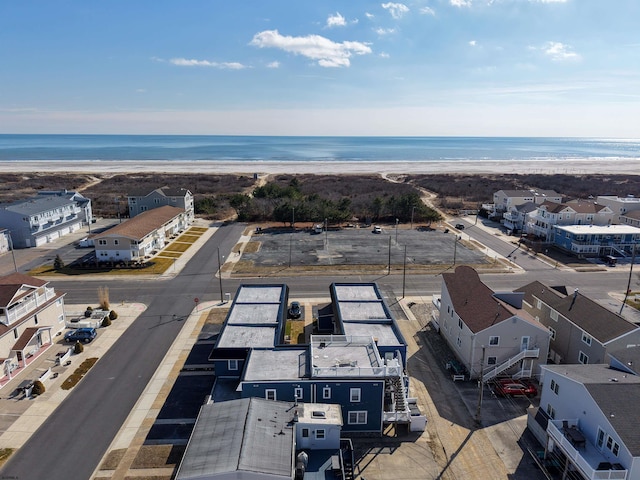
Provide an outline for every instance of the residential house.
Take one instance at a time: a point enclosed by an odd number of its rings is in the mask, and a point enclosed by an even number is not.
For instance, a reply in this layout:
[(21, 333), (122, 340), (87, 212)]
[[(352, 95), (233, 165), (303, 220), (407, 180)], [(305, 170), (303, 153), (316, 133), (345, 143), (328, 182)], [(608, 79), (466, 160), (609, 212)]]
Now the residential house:
[(608, 255), (627, 257), (633, 256), (633, 250), (640, 241), (640, 228), (629, 225), (610, 225), (604, 226), (582, 225), (570, 225), (568, 226), (556, 226), (552, 237), (554, 246), (568, 253), (583, 257), (600, 257)]
[(640, 433), (637, 406), (640, 401), (640, 377), (618, 371), (605, 364), (586, 365), (542, 365), (543, 376), (539, 409), (532, 411), (528, 419), (528, 426), (544, 447), (544, 458), (547, 465), (553, 465), (562, 472), (562, 478), (608, 479), (640, 480)]
[(52, 338), (65, 327), (64, 300), (64, 294), (55, 292), (54, 288), (49, 286), (49, 282), (33, 277), (18, 273), (12, 274), (0, 277), (0, 358), (1, 369), (0, 374), (0, 384), (2, 378), (10, 379), (15, 371), (27, 366), (31, 357), (37, 354), (40, 349), (52, 344)]
[(37, 192), (37, 196), (55, 196), (65, 198), (76, 203), (76, 204), (81, 210), (79, 215), (83, 222), (83, 223), (88, 225), (93, 221), (92, 206), (91, 200), (80, 193), (76, 191), (71, 191), (65, 189), (61, 190), (46, 191), (42, 190)]
[(524, 226), (526, 222), (527, 215), (531, 213), (537, 209), (537, 204), (530, 202), (518, 205), (511, 206), (510, 209), (503, 213), (502, 222), (505, 228), (510, 234), (523, 232)]
[(525, 229), (526, 233), (540, 239), (544, 242), (551, 244), (554, 240), (554, 229), (556, 226), (577, 225), (611, 225), (613, 222), (613, 211), (607, 206), (585, 201), (573, 201), (564, 203), (543, 202), (536, 210), (528, 214)]
[(493, 194), (493, 211), (490, 216), (501, 218), (504, 213), (508, 211), (513, 207), (527, 203), (541, 204), (546, 201), (560, 203), (564, 200), (562, 195), (552, 190), (538, 190), (534, 189), (528, 190), (522, 190), (502, 190), (498, 191)]
[(341, 405), (345, 431), (370, 432), (380, 433), (388, 422), (411, 424), (414, 429), (424, 428), (424, 417), (412, 411), (408, 397), (409, 385), (406, 373), (406, 344), (375, 284), (333, 284), (331, 288), (336, 329), (327, 335), (311, 335), (307, 343), (290, 344), (284, 339), (288, 290), (287, 285), (241, 285), (211, 355), (218, 378), (212, 393), (213, 401), (229, 398), (228, 389), (242, 397), (259, 397), (271, 400), (334, 403)]
[(466, 266), (458, 266), (454, 273), (443, 273), (439, 320), (440, 332), (458, 359), (469, 373), (471, 378), (482, 377), (486, 381), (504, 372), (516, 377), (530, 377), (537, 374), (541, 365), (546, 363), (549, 341), (549, 331), (530, 316), (522, 307), (523, 294), (511, 292), (500, 293), (494, 292), (480, 280), (478, 273), (473, 268)]
[(628, 344), (616, 349), (612, 349), (608, 350), (609, 362), (612, 368), (634, 375), (640, 376), (640, 344)]
[(303, 478), (307, 472), (322, 478), (339, 478), (332, 475), (332, 456), (337, 459), (338, 469), (342, 475), (345, 467), (340, 460), (340, 436), (342, 421), (340, 409), (337, 405), (325, 404), (314, 404), (274, 401), (258, 398), (245, 398), (223, 402), (205, 404), (201, 409), (175, 478), (179, 480), (239, 480), (243, 479), (262, 480), (287, 480)]
[(175, 235), (187, 228), (189, 223), (186, 214), (183, 209), (169, 206), (164, 206), (152, 210), (146, 211), (105, 231), (92, 236), (98, 261), (124, 262), (135, 261), (142, 261), (156, 250), (164, 248), (171, 236)]
[(9, 251), (10, 251), (11, 247), (10, 233), (8, 229), (0, 228), (0, 255)]
[(187, 215), (187, 220), (190, 224), (194, 219), (194, 199), (192, 193), (186, 188), (171, 187), (165, 186), (151, 191), (143, 190), (129, 194), (128, 199), (129, 216), (132, 218), (144, 212), (163, 206), (170, 206), (183, 209)]
[(580, 293), (577, 289), (570, 295), (562, 288), (551, 288), (537, 281), (515, 290), (525, 294), (523, 305), (526, 311), (550, 331), (550, 341), (549, 357), (552, 362), (558, 364), (575, 364), (602, 363), (607, 361), (607, 353), (630, 344), (640, 344), (640, 327), (634, 324)]
[(596, 199), (596, 203), (609, 207), (614, 212), (614, 223), (625, 223), (621, 218), (632, 212), (640, 212), (640, 198), (630, 195), (626, 197), (620, 197), (613, 195), (599, 195)]
[(44, 245), (53, 241), (69, 233), (80, 230), (90, 214), (91, 210), (90, 201), (79, 194), (74, 192), (65, 194), (46, 194), (0, 206), (0, 225), (9, 230), (13, 244), (15, 248), (26, 248)]
[(619, 216), (619, 223), (621, 224), (633, 226), (640, 227), (640, 210), (634, 210)]

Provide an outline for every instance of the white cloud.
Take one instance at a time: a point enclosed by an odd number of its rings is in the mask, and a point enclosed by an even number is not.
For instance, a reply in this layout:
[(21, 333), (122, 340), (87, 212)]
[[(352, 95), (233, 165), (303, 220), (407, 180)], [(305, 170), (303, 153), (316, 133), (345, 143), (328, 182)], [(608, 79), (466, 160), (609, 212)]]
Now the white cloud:
[(370, 20), (374, 18), (376, 16), (368, 12), (365, 12), (365, 16)]
[(435, 11), (431, 8), (427, 6), (423, 7), (422, 6), (419, 10), (419, 13), (422, 14), (428, 15), (435, 16)]
[(192, 66), (199, 67), (212, 67), (222, 69), (240, 70), (248, 67), (238, 62), (216, 62), (207, 60), (203, 60), (180, 58), (173, 58), (168, 61), (174, 65), (192, 67)]
[(329, 28), (342, 26), (346, 26), (347, 23), (345, 17), (344, 17), (338, 12), (337, 11), (335, 15), (331, 14), (327, 17), (326, 27)]
[(317, 61), (318, 65), (324, 67), (346, 67), (350, 66), (350, 58), (354, 55), (363, 55), (372, 53), (371, 48), (365, 43), (354, 41), (347, 41), (339, 43), (318, 35), (311, 35), (295, 37), (282, 35), (276, 30), (267, 30), (255, 34), (250, 44), (262, 48), (277, 48), (290, 53), (304, 56), (313, 60)]
[(389, 2), (381, 4), (382, 8), (388, 10), (391, 15), (394, 19), (399, 19), (405, 14), (409, 12), (409, 8), (405, 4), (399, 3)]
[(392, 28), (384, 28), (380, 27), (375, 29), (375, 33), (381, 36), (388, 35), (392, 34), (396, 32), (396, 29)]
[(468, 45), (472, 47), (478, 46), (477, 45), (477, 44), (476, 40), (472, 40), (468, 42)]
[(381, 52), (379, 55), (379, 57), (384, 58), (390, 58), (390, 55), (389, 54), (385, 52)]
[(528, 48), (533, 51), (540, 50), (554, 61), (577, 61), (581, 59), (581, 56), (573, 51), (571, 46), (566, 45), (560, 42), (548, 41), (541, 47), (536, 47), (532, 46)]
[(268, 69), (269, 68), (276, 69), (280, 67), (280, 65), (281, 65), (279, 61), (272, 61), (266, 65)]
[(472, 0), (450, 0), (450, 4), (453, 6), (458, 7), (470, 7), (472, 4)]
[(143, 88), (138, 88), (137, 90), (136, 88), (136, 93), (146, 93), (147, 90)]

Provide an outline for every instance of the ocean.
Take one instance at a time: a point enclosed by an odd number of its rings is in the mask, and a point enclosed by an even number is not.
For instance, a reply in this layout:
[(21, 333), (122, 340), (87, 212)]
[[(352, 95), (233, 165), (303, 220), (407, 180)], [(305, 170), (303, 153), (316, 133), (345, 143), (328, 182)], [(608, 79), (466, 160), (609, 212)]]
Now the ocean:
[(29, 134), (0, 134), (0, 161), (46, 161), (101, 160), (106, 161), (129, 160), (147, 161), (158, 160), (181, 161), (301, 161), (353, 162), (392, 161), (422, 162), (427, 161), (454, 161), (509, 160), (513, 161), (574, 159), (611, 161), (640, 158), (640, 140), (587, 138), (484, 137), (362, 137), (268, 136), (166, 135), (51, 135)]

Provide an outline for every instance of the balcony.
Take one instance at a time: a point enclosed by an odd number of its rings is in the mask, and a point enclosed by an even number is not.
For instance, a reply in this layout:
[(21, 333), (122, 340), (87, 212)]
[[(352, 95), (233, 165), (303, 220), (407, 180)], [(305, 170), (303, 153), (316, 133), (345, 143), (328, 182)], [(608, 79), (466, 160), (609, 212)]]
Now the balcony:
[(7, 325), (10, 325), (27, 315), (33, 313), (36, 309), (55, 297), (55, 291), (51, 288), (45, 288), (44, 293), (27, 296), (24, 301), (14, 307), (7, 310), (6, 317)]
[[(570, 434), (565, 432), (573, 427), (580, 433), (579, 427), (577, 419), (571, 419), (567, 420), (553, 420), (548, 422), (547, 432), (559, 450), (561, 450), (571, 463), (586, 479), (601, 480), (626, 480), (628, 472), (621, 465), (616, 463), (612, 464), (608, 460), (596, 446), (591, 443), (582, 435), (582, 441), (576, 442), (576, 436), (572, 442)], [(563, 423), (567, 425), (568, 429), (563, 427)], [(598, 469), (603, 467), (607, 469)]]

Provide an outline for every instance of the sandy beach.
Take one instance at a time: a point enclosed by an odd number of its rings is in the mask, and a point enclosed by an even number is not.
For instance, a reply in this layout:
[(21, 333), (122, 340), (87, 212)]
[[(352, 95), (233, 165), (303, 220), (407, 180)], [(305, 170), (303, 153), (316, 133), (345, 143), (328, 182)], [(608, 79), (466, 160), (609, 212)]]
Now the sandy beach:
[(149, 173), (192, 173), (196, 171), (207, 174), (335, 174), (439, 174), (443, 173), (490, 174), (621, 174), (640, 175), (640, 160), (632, 160), (626, 159), (614, 162), (610, 161), (605, 165), (599, 160), (576, 159), (572, 160), (552, 161), (547, 160), (520, 162), (512, 161), (432, 161), (416, 162), (394, 161), (327, 162), (317, 161), (197, 161), (193, 162), (183, 161), (45, 161), (0, 161), (0, 173), (90, 173), (113, 174), (142, 172)]

